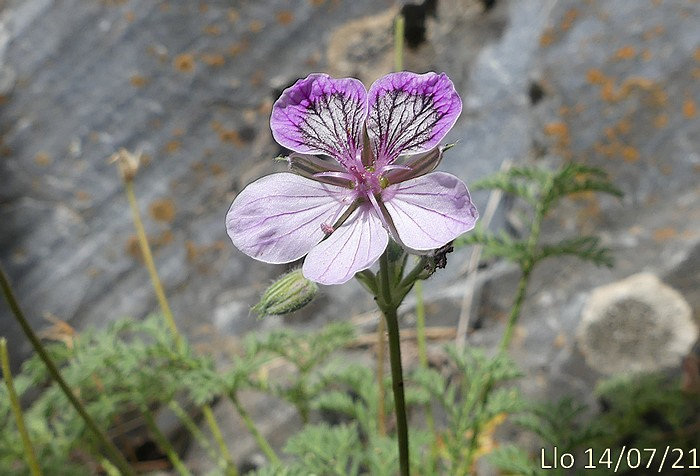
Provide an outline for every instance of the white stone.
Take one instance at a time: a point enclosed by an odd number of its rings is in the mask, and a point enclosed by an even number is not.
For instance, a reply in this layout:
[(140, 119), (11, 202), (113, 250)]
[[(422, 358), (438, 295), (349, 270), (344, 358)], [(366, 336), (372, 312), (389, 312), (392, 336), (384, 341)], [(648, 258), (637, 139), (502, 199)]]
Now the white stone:
[(698, 336), (698, 326), (693, 320), (691, 307), (680, 293), (663, 283), (652, 273), (640, 273), (614, 283), (596, 288), (583, 309), (577, 337), (580, 348), (590, 366), (603, 374), (615, 374), (652, 371), (678, 365), (684, 355), (688, 352)]

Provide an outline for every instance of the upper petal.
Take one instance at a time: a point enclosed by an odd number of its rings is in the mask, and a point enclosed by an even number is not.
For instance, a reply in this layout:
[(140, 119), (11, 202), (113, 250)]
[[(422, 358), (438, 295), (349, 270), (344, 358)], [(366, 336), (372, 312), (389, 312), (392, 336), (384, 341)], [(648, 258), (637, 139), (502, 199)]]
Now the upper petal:
[(311, 280), (328, 285), (345, 283), (351, 279), (356, 273), (372, 266), (384, 251), (388, 243), (388, 234), (370, 204), (366, 203), (358, 208), (344, 224), (335, 231), (325, 240), (316, 245), (308, 254), (304, 262), (302, 269), (304, 276)]
[(274, 138), (280, 144), (296, 152), (314, 154), (329, 154), (347, 167), (356, 160), (356, 156), (362, 145), (362, 130), (367, 114), (367, 94), (363, 85), (359, 80), (352, 78), (335, 79), (325, 74), (317, 73), (300, 80), (285, 90), (273, 106), (270, 124)]
[(428, 151), (437, 145), (452, 127), (461, 113), (462, 102), (447, 74), (399, 72), (387, 75), (377, 80), (371, 87), (368, 94), (369, 108), (367, 127), (379, 165), (392, 162), (401, 154), (410, 154)]
[(226, 216), (227, 231), (234, 245), (249, 256), (268, 263), (285, 263), (301, 258), (325, 236), (320, 225), (324, 223), (331, 225), (340, 213), (345, 210), (352, 200), (352, 194), (348, 189), (318, 182), (290, 173), (277, 173), (260, 178), (247, 186), (234, 200)]
[(398, 235), (397, 240), (407, 247), (419, 251), (436, 249), (443, 246), (463, 233), (472, 229), (475, 225), (478, 215), (476, 208), (473, 204), (466, 186), (459, 178), (445, 172), (434, 172), (386, 188), (382, 193), (383, 203), (392, 220), (394, 229)]

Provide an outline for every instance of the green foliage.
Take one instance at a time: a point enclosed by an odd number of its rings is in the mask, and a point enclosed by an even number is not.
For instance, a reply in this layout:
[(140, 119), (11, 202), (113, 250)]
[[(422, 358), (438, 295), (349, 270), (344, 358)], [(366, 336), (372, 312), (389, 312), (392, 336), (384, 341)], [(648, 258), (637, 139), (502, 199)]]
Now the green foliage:
[(623, 193), (610, 181), (604, 170), (574, 162), (570, 162), (557, 170), (550, 170), (538, 167), (513, 167), (505, 171), (496, 173), (475, 183), (472, 187), (476, 189), (499, 189), (525, 201), (532, 209), (531, 227), (528, 236), (522, 239), (513, 238), (503, 231), (495, 233), (484, 230), (477, 226), (477, 229), (455, 240), (454, 247), (477, 244), (482, 245), (486, 257), (502, 258), (517, 264), (524, 270), (530, 270), (539, 262), (550, 257), (569, 255), (599, 265), (612, 266), (613, 262), (608, 249), (601, 246), (599, 238), (591, 236), (566, 239), (556, 243), (542, 245), (538, 244), (541, 222), (561, 199), (582, 192), (599, 192), (621, 197)]
[[(613, 462), (623, 447), (641, 449), (642, 463), (638, 470), (647, 466), (652, 450), (656, 450), (656, 467), (653, 460), (651, 466), (656, 473), (666, 446), (683, 450), (686, 456), (691, 449), (698, 447), (697, 427), (700, 404), (697, 395), (684, 392), (676, 379), (659, 373), (646, 374), (612, 378), (601, 382), (596, 390), (603, 409), (598, 413), (568, 397), (554, 403), (528, 404), (521, 413), (512, 419), (513, 423), (537, 436), (541, 447), (550, 448), (557, 446), (560, 454), (567, 452), (578, 455), (576, 459), (588, 463), (590, 457), (585, 451), (591, 452), (594, 469), (583, 469), (583, 464), (578, 465), (578, 474), (610, 474), (611, 469), (606, 463), (606, 450), (610, 449)], [(503, 446), (489, 456), (490, 462), (503, 471), (518, 474), (541, 474), (539, 455), (529, 455), (520, 449), (510, 446)], [(626, 458), (622, 458), (618, 471), (622, 474), (634, 472), (635, 468), (628, 467)], [(551, 450), (545, 457), (545, 464), (553, 466)], [(547, 471), (554, 474), (570, 474), (561, 469)]]
[(602, 383), (595, 389), (604, 408), (598, 418), (599, 424), (607, 430), (601, 439), (601, 445), (621, 445), (626, 443), (638, 447), (663, 448), (667, 445), (688, 450), (697, 446), (700, 421), (700, 399), (696, 393), (683, 392), (678, 378), (665, 376), (661, 373), (613, 378)]
[(526, 451), (511, 444), (507, 444), (497, 448), (488, 455), (489, 462), (501, 471), (503, 475), (537, 476), (547, 474), (530, 456)]
[(446, 428), (441, 437), (445, 450), (443, 456), (444, 470), (451, 474), (463, 474), (469, 470), (475, 458), (479, 445), (477, 428), (497, 426), (504, 416), (517, 412), (521, 409), (522, 401), (516, 389), (497, 386), (521, 375), (514, 363), (504, 354), (500, 353), (493, 357), (488, 357), (480, 349), (469, 349), (461, 353), (453, 347), (448, 347), (448, 353), (457, 370), (452, 378), (447, 378), (433, 369), (418, 369), (412, 378), (416, 384), (426, 389), (442, 408), (446, 415)]
[(246, 355), (260, 358), (264, 356), (269, 359), (276, 358), (281, 358), (292, 365), (296, 371), (287, 381), (276, 380), (272, 381), (261, 376), (252, 383), (255, 388), (287, 400), (295, 406), (304, 422), (308, 421), (310, 409), (310, 403), (320, 390), (322, 384), (319, 377), (314, 371), (322, 366), (331, 354), (346, 345), (355, 335), (354, 327), (347, 322), (331, 323), (316, 332), (298, 332), (287, 329), (276, 330), (265, 336), (250, 336), (246, 341)]

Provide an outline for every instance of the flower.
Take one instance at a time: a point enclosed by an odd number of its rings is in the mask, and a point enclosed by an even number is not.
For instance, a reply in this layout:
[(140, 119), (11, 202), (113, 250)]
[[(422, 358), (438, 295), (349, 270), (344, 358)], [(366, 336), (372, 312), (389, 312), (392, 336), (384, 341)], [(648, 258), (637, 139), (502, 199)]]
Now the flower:
[(465, 184), (454, 175), (434, 171), (448, 146), (437, 146), (454, 124), (461, 111), (461, 100), (446, 74), (398, 72), (379, 78), (367, 91), (359, 80), (352, 78), (335, 79), (325, 74), (311, 74), (284, 91), (273, 107), (270, 124), (273, 135), (278, 143), (294, 152), (287, 159), (290, 172), (270, 174), (248, 185), (233, 201), (226, 218), (227, 231), (234, 245), (249, 256), (267, 263), (287, 263), (306, 256), (302, 270), (307, 279), (324, 284), (341, 284), (351, 279), (357, 272), (371, 267), (385, 250), (390, 236), (410, 251), (422, 253), (439, 248), (474, 227), (478, 214)]

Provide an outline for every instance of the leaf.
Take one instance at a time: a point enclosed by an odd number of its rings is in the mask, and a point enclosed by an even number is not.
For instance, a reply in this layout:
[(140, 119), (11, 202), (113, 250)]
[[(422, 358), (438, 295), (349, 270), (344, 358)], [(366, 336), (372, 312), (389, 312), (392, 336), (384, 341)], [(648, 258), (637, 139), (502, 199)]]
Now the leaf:
[(599, 266), (612, 267), (614, 263), (610, 249), (600, 246), (600, 238), (593, 236), (584, 236), (582, 237), (572, 238), (563, 240), (555, 244), (546, 245), (542, 246), (535, 259), (538, 261), (550, 257), (557, 256), (570, 255), (575, 256), (585, 261), (589, 261)]

